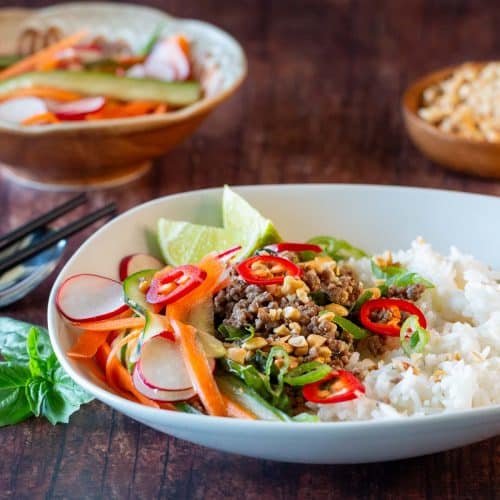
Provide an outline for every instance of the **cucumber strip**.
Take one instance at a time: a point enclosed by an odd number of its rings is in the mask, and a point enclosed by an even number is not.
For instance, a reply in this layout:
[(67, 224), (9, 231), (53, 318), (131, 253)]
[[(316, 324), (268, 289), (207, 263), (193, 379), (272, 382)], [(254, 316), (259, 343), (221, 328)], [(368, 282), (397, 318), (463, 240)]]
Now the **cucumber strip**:
[(142, 270), (127, 277), (123, 282), (123, 286), (125, 301), (134, 311), (144, 316), (148, 311), (152, 313), (150, 305), (147, 303), (145, 294), (139, 289), (142, 282), (146, 281), (150, 282), (157, 270)]
[(199, 411), (194, 407), (188, 403), (184, 402), (177, 402), (179, 403), (174, 403), (175, 408), (180, 411), (186, 413), (201, 415), (203, 415), (203, 413)]
[(293, 421), (288, 415), (273, 406), (265, 400), (243, 382), (237, 378), (231, 375), (216, 375), (217, 384), (223, 394), (232, 399), (253, 413), (257, 417), (262, 420), (281, 421), (285, 421), (289, 422)]
[(27, 88), (39, 86), (52, 87), (83, 94), (89, 96), (103, 96), (128, 101), (142, 100), (166, 103), (175, 107), (182, 107), (191, 104), (200, 99), (201, 95), (201, 87), (199, 83), (194, 81), (172, 82), (165, 82), (160, 80), (124, 77), (106, 73), (87, 71), (48, 71), (44, 72), (29, 72), (0, 82), (0, 96), (20, 88)]

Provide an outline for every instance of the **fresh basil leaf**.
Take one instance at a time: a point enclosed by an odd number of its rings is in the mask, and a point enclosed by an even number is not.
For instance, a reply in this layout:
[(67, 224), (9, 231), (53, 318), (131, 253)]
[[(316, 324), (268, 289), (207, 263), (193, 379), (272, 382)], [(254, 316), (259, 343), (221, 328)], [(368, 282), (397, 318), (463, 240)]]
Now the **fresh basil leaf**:
[(30, 406), (27, 400), (24, 387), (18, 387), (14, 389), (0, 389), (0, 427), (18, 423), (28, 418), (31, 414)]
[[(33, 325), (7, 317), (0, 317), (0, 354), (8, 361), (28, 362), (29, 356), (26, 347), (26, 343), (29, 332)], [(37, 327), (39, 334), (37, 342), (38, 346), (39, 355), (43, 360), (50, 356), (53, 352), (47, 330), (41, 327)]]
[(42, 415), (54, 425), (58, 423), (69, 423), (69, 418), (73, 413), (79, 409), (80, 405), (76, 405), (65, 397), (67, 394), (63, 391), (61, 391), (59, 386), (56, 384), (48, 389), (42, 409)]
[(72, 378), (68, 375), (59, 364), (53, 373), (53, 380), (57, 387), (59, 392), (65, 394), (67, 399), (75, 405), (79, 405), (87, 403), (93, 400), (93, 396), (80, 386), (74, 382)]
[(42, 411), (46, 396), (50, 388), (50, 383), (42, 377), (36, 377), (31, 379), (29, 383), (26, 387), (26, 395), (31, 411), (34, 415), (38, 417), (42, 412)]
[(25, 387), (29, 380), (31, 375), (30, 371), (27, 367), (11, 362), (0, 362), (0, 390), (14, 389), (21, 387)]

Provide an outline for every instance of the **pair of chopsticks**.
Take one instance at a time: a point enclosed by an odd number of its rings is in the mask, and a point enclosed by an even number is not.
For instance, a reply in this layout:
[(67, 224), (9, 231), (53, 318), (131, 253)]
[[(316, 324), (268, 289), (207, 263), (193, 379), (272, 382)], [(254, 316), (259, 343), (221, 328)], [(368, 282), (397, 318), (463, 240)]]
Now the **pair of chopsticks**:
[[(0, 274), (20, 264), (26, 260), (40, 253), (60, 241), (69, 237), (91, 225), (98, 220), (107, 216), (113, 216), (116, 212), (116, 207), (115, 203), (111, 203), (59, 229), (49, 233), (34, 244), (15, 252), (11, 255), (0, 261)], [(4, 235), (0, 236), (0, 251), (17, 242), (38, 229), (44, 228), (49, 223), (83, 204), (87, 201), (87, 196), (82, 193), (42, 215), (32, 220), (20, 227)]]

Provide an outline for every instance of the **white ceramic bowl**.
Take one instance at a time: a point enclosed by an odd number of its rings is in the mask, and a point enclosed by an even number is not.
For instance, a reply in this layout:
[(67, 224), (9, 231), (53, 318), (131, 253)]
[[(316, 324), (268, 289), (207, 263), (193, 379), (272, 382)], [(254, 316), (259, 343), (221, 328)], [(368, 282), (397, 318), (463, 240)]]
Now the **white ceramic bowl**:
[[(119, 259), (125, 254), (148, 251), (145, 232), (154, 229), (159, 216), (205, 223), (217, 223), (220, 219), (221, 189), (210, 189), (161, 198), (132, 209), (104, 226), (79, 249), (64, 268), (55, 283), (48, 303), (48, 323), (51, 339), (58, 358), (71, 377), (100, 400), (134, 419), (165, 433), (216, 449), (262, 458), (294, 462), (317, 463), (356, 463), (397, 459), (436, 452), (468, 444), (497, 435), (500, 431), (500, 405), (439, 415), (392, 420), (310, 424), (304, 423), (292, 424), (189, 415), (144, 407), (115, 395), (103, 384), (96, 384), (81, 366), (64, 355), (74, 340), (54, 307), (54, 294), (64, 278), (75, 273), (93, 272), (116, 277)], [(336, 235), (372, 252), (406, 247), (419, 234), (432, 243), (436, 249), (446, 252), (452, 244), (500, 270), (500, 234), (497, 229), (500, 218), (500, 198), (443, 191), (410, 188), (352, 185), (283, 185), (244, 187), (236, 190), (272, 220), (287, 239), (300, 241), (317, 234)]]

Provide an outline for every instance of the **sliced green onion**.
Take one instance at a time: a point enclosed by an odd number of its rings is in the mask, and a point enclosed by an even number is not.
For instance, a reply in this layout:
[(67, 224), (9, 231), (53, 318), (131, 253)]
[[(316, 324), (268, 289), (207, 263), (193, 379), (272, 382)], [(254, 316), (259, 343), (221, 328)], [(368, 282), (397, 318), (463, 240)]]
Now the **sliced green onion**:
[(333, 237), (325, 236), (317, 236), (319, 237), (314, 237), (308, 240), (307, 243), (316, 244), (323, 248), (323, 252), (335, 260), (345, 260), (350, 258), (359, 259), (364, 257), (368, 257), (368, 254), (359, 248), (355, 247), (345, 240), (338, 239)]
[(354, 338), (358, 340), (362, 339), (366, 337), (371, 334), (367, 330), (357, 325), (351, 321), (343, 317), (337, 315), (331, 320), (339, 326), (344, 330), (351, 334)]
[(421, 353), (429, 341), (430, 337), (430, 332), (424, 328), (420, 326), (418, 318), (416, 315), (412, 315), (406, 319), (400, 329), (400, 336), (401, 346), (404, 352), (410, 357), (413, 353)]
[[(273, 404), (277, 404), (280, 397), (283, 391), (284, 383), (284, 375), (288, 372), (289, 364), (289, 357), (287, 352), (282, 347), (274, 346), (269, 352), (265, 367), (265, 381), (268, 391), (273, 397)], [(278, 386), (274, 387), (271, 384), (271, 375), (273, 367), (275, 367), (274, 361), (278, 359), (282, 359), (283, 363), (281, 367), (279, 367), (276, 377)]]
[(285, 383), (292, 386), (301, 386), (321, 380), (329, 373), (333, 370), (331, 367), (323, 363), (314, 361), (310, 362), (304, 363), (289, 371), (284, 378)]

